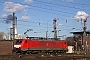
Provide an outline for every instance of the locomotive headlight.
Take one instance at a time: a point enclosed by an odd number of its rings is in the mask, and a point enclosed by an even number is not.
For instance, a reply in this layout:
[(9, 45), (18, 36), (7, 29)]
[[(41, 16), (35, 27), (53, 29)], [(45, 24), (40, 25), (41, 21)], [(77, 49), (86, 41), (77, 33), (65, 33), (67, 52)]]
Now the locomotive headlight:
[(15, 48), (20, 48), (22, 46), (20, 45), (14, 45)]

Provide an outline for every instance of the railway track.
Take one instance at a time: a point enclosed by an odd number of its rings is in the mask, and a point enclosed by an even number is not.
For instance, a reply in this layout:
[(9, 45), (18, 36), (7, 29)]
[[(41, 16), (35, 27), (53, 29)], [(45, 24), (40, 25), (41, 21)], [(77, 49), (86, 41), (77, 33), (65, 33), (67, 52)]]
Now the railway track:
[(3, 59), (7, 60), (11, 60), (9, 59), (14, 60), (30, 60), (28, 59), (35, 60), (68, 60), (66, 59), (71, 60), (80, 60), (78, 59), (83, 60), (90, 60), (90, 55), (86, 55), (78, 54), (21, 54), (23, 55), (18, 54), (15, 54), (11, 55), (2, 55), (0, 56), (0, 60), (5, 60)]

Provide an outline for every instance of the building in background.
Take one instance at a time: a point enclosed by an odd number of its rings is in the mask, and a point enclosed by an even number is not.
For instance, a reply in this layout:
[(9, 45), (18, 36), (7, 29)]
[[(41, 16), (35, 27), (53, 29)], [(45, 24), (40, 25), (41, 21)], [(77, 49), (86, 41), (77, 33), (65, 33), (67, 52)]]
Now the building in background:
[[(70, 32), (73, 33), (73, 39), (75, 43), (74, 50), (78, 51), (82, 51), (84, 49), (83, 38), (83, 31), (79, 32)], [(86, 31), (86, 49), (89, 53), (90, 51), (90, 31)]]

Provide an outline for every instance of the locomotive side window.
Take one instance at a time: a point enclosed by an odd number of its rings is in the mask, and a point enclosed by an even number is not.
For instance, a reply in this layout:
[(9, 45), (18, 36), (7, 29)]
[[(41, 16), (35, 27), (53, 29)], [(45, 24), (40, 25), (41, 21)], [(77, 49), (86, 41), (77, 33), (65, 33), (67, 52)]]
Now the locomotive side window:
[(16, 40), (16, 44), (18, 44), (22, 43), (22, 40)]

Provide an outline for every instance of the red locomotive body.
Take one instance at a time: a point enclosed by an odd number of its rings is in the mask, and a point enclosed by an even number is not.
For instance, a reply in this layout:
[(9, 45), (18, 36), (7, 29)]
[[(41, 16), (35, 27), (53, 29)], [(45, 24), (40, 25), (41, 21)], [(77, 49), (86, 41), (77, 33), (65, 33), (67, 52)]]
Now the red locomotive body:
[(68, 48), (67, 42), (64, 40), (58, 41), (52, 40), (50, 39), (46, 40), (42, 38), (38, 38), (34, 37), (33, 38), (25, 39), (16, 39), (14, 43), (14, 51), (20, 51), (30, 53), (42, 53), (40, 52), (49, 53), (57, 53), (58, 51), (58, 53), (62, 52), (66, 52), (67, 50), (67, 46)]

